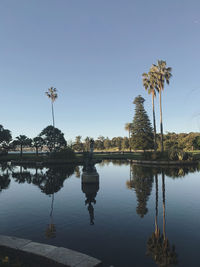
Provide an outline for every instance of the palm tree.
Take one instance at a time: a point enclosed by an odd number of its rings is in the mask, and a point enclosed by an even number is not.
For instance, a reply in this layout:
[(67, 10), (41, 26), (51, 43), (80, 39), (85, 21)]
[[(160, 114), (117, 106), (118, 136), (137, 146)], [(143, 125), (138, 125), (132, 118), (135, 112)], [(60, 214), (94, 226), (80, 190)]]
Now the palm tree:
[(15, 138), (17, 139), (13, 141), (13, 145), (15, 146), (18, 145), (20, 146), (20, 155), (22, 158), (23, 151), (23, 147), (27, 146), (31, 146), (32, 140), (25, 135), (20, 135)]
[(130, 139), (130, 135), (132, 127), (132, 123), (126, 123), (125, 126), (125, 130), (128, 131), (129, 135), (129, 147), (131, 153), (131, 148)]
[(154, 133), (154, 151), (156, 151), (156, 146), (157, 148), (156, 141), (156, 123), (155, 114), (154, 99), (156, 96), (156, 80), (154, 76), (155, 75), (152, 75), (149, 71), (148, 75), (147, 73), (144, 73), (142, 74), (143, 78), (143, 86), (144, 86), (147, 91), (148, 89), (148, 93), (152, 95), (152, 101), (153, 117)]
[(157, 89), (159, 92), (160, 113), (160, 122), (161, 140), (161, 150), (163, 153), (163, 130), (162, 113), (162, 109), (161, 94), (164, 89), (164, 87), (165, 81), (168, 85), (169, 83), (169, 81), (172, 76), (171, 72), (172, 70), (172, 68), (170, 67), (166, 67), (166, 61), (160, 60), (158, 60), (157, 65), (153, 64), (150, 70), (151, 75), (156, 79), (156, 85)]
[(52, 115), (53, 123), (53, 127), (55, 127), (54, 114), (53, 104), (55, 100), (56, 100), (58, 96), (56, 92), (57, 92), (57, 89), (53, 87), (50, 87), (47, 92), (45, 92), (47, 96), (51, 99), (52, 109)]

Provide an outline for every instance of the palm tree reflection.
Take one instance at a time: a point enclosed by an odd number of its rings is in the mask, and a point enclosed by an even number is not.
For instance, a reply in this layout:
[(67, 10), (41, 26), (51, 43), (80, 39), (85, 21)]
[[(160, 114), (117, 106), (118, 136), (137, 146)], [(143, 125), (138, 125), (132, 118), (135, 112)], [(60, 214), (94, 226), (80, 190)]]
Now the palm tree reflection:
[(177, 256), (174, 244), (171, 248), (167, 237), (166, 236), (166, 228), (165, 207), (165, 175), (163, 170), (162, 172), (162, 189), (163, 219), (163, 233), (161, 236), (157, 221), (158, 209), (158, 176), (156, 173), (155, 177), (156, 197), (156, 205), (155, 226), (155, 230), (150, 237), (147, 242), (147, 255), (150, 255), (154, 260), (158, 266), (170, 266), (178, 264), (177, 260)]
[(20, 167), (19, 171), (14, 171), (13, 170), (12, 175), (16, 182), (21, 183), (25, 183), (25, 182), (34, 184), (40, 188), (41, 192), (51, 197), (51, 204), (49, 218), (50, 216), (50, 222), (47, 227), (45, 234), (47, 238), (52, 238), (56, 236), (56, 227), (53, 221), (53, 213), (55, 198), (55, 193), (56, 193), (63, 187), (64, 183), (65, 180), (73, 174), (75, 170), (75, 166), (71, 165), (69, 166), (52, 166), (49, 168), (45, 169), (41, 169), (35, 168), (35, 172), (34, 174), (32, 173), (34, 172), (25, 170), (22, 166)]

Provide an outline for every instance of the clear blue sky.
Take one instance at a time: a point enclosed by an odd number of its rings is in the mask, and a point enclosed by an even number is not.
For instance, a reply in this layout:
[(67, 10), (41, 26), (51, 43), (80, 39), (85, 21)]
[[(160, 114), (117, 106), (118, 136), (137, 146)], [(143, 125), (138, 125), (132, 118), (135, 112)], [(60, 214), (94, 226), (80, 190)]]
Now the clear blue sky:
[[(50, 102), (44, 92), (52, 85), (58, 89), (58, 98), (55, 104), (55, 111), (56, 127), (60, 128), (65, 134), (66, 139), (74, 139), (76, 135), (97, 137), (101, 135), (110, 137), (127, 135), (124, 129), (124, 123), (132, 121), (134, 114), (133, 99), (140, 94), (146, 99), (145, 108), (152, 119), (151, 98), (144, 89), (142, 85), (142, 73), (148, 71), (152, 63), (156, 63), (158, 59), (167, 60), (167, 65), (173, 68), (171, 83), (165, 89), (163, 96), (163, 109), (164, 131), (185, 132), (200, 131), (200, 0), (170, 0), (166, 1), (156, 0), (23, 0), (0, 0), (0, 7), (0, 81), (1, 100), (0, 111), (1, 117), (0, 124), (11, 130), (14, 137), (20, 134), (25, 134), (30, 137), (34, 137), (46, 126), (52, 123)], [(157, 125), (159, 130), (159, 107), (156, 99)]]

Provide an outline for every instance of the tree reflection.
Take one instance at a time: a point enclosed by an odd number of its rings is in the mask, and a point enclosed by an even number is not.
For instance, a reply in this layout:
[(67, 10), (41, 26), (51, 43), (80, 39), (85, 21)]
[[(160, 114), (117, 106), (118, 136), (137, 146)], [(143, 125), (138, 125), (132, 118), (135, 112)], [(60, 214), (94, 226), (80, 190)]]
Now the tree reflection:
[(131, 165), (131, 170), (132, 176), (130, 173), (130, 180), (126, 183), (128, 188), (130, 189), (134, 189), (136, 193), (137, 199), (137, 208), (136, 210), (138, 215), (142, 218), (143, 218), (145, 214), (147, 214), (148, 211), (147, 206), (147, 202), (151, 193), (153, 180), (153, 173), (151, 168), (139, 165)]
[(46, 169), (41, 169), (35, 168), (35, 173), (26, 170), (21, 166), (19, 170), (20, 171), (14, 171), (13, 170), (12, 175), (16, 182), (21, 183), (25, 183), (25, 182), (34, 184), (40, 188), (41, 192), (51, 197), (51, 204), (49, 218), (50, 216), (50, 223), (49, 223), (45, 232), (45, 236), (48, 238), (52, 238), (56, 236), (56, 227), (53, 221), (53, 213), (55, 197), (54, 194), (58, 192), (63, 186), (65, 180), (73, 174), (75, 170), (75, 166), (71, 165), (66, 165), (68, 166), (51, 166), (50, 168)]
[(25, 169), (21, 166), (20, 165), (20, 170), (18, 171), (14, 171), (12, 172), (12, 176), (16, 182), (20, 183), (24, 183), (26, 182), (30, 184), (32, 181), (32, 177), (30, 171), (26, 171), (26, 169)]
[(0, 192), (3, 190), (8, 189), (9, 185), (10, 185), (10, 181), (11, 181), (9, 177), (9, 174), (6, 173), (5, 175), (4, 173), (0, 175)]
[(163, 220), (163, 233), (161, 236), (157, 221), (158, 209), (158, 177), (157, 173), (155, 176), (156, 196), (156, 202), (155, 207), (156, 205), (155, 211), (156, 209), (155, 220), (155, 230), (150, 237), (147, 242), (147, 255), (151, 255), (151, 256), (154, 260), (158, 266), (172, 266), (177, 264), (177, 255), (175, 250), (175, 246), (170, 247), (170, 244), (166, 235), (166, 228), (165, 207), (165, 175), (163, 170), (162, 173), (162, 188)]

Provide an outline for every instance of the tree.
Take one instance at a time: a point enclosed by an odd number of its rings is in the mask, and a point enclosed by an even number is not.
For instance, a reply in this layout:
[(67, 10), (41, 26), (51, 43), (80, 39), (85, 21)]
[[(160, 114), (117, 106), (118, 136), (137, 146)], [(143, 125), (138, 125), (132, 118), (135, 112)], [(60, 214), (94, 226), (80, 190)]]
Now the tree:
[(82, 136), (76, 136), (75, 138), (75, 142), (73, 146), (73, 149), (77, 151), (83, 151), (83, 143), (81, 141)]
[(194, 149), (195, 149), (199, 150), (200, 148), (200, 136), (196, 136), (193, 140), (193, 145)]
[(45, 92), (49, 99), (50, 98), (51, 100), (52, 114), (53, 123), (53, 127), (55, 127), (54, 112), (53, 104), (55, 100), (56, 100), (58, 96), (57, 93), (57, 89), (53, 87), (50, 87), (47, 92)]
[(107, 151), (110, 147), (111, 149), (111, 142), (109, 138), (107, 137), (104, 141), (103, 146), (104, 144), (104, 146)]
[(116, 145), (119, 151), (121, 151), (122, 147), (122, 143), (123, 139), (122, 137), (117, 137), (116, 140)]
[(128, 138), (126, 137), (124, 137), (122, 141), (122, 149), (125, 150), (129, 148), (130, 148), (130, 143)]
[(104, 144), (105, 138), (103, 136), (99, 136), (97, 139), (96, 141), (95, 139), (95, 148), (98, 150), (103, 150), (104, 148)]
[(154, 136), (154, 150), (156, 151), (157, 146), (156, 141), (156, 123), (155, 114), (154, 99), (156, 96), (156, 90), (157, 86), (155, 77), (149, 71), (148, 75), (147, 73), (143, 73), (143, 85), (148, 92), (148, 93), (152, 95), (152, 104), (153, 116), (153, 120)]
[(10, 143), (12, 139), (12, 137), (11, 133), (8, 129), (4, 129), (4, 128), (1, 124), (0, 126), (0, 149), (7, 150), (9, 149)]
[(169, 83), (169, 81), (172, 76), (171, 72), (172, 70), (172, 68), (170, 67), (166, 67), (166, 61), (160, 60), (159, 59), (156, 66), (154, 63), (150, 69), (150, 74), (156, 81), (156, 87), (159, 92), (159, 96), (160, 114), (160, 123), (161, 141), (161, 151), (163, 152), (163, 128), (162, 109), (162, 105), (161, 96), (163, 89), (164, 91), (164, 87), (165, 81), (168, 85)]
[(84, 141), (85, 141), (84, 146), (85, 151), (87, 151), (87, 153), (90, 149), (90, 137), (87, 136)]
[(125, 126), (125, 130), (128, 131), (129, 135), (129, 147), (131, 153), (131, 147), (130, 136), (132, 127), (132, 123), (126, 123)]
[(144, 98), (139, 95), (139, 96), (135, 98), (133, 103), (135, 104), (135, 113), (133, 121), (133, 125), (131, 131), (131, 145), (133, 149), (140, 149), (144, 150), (151, 149), (154, 147), (154, 143), (153, 130), (148, 116), (144, 108), (143, 104), (145, 100)]
[(32, 140), (25, 135), (20, 135), (16, 137), (16, 140), (14, 140), (13, 144), (16, 145), (20, 146), (20, 155), (22, 158), (23, 151), (23, 147), (30, 147), (32, 142)]
[(38, 156), (38, 150), (39, 148), (42, 149), (44, 145), (44, 141), (42, 137), (38, 136), (34, 138), (33, 138), (32, 142), (32, 146), (35, 147), (36, 151), (36, 155)]
[(44, 140), (44, 145), (48, 147), (49, 151), (52, 152), (53, 150), (58, 151), (59, 151), (67, 146), (67, 143), (64, 137), (64, 134), (58, 128), (54, 128), (56, 127), (50, 125), (43, 129), (39, 136)]

